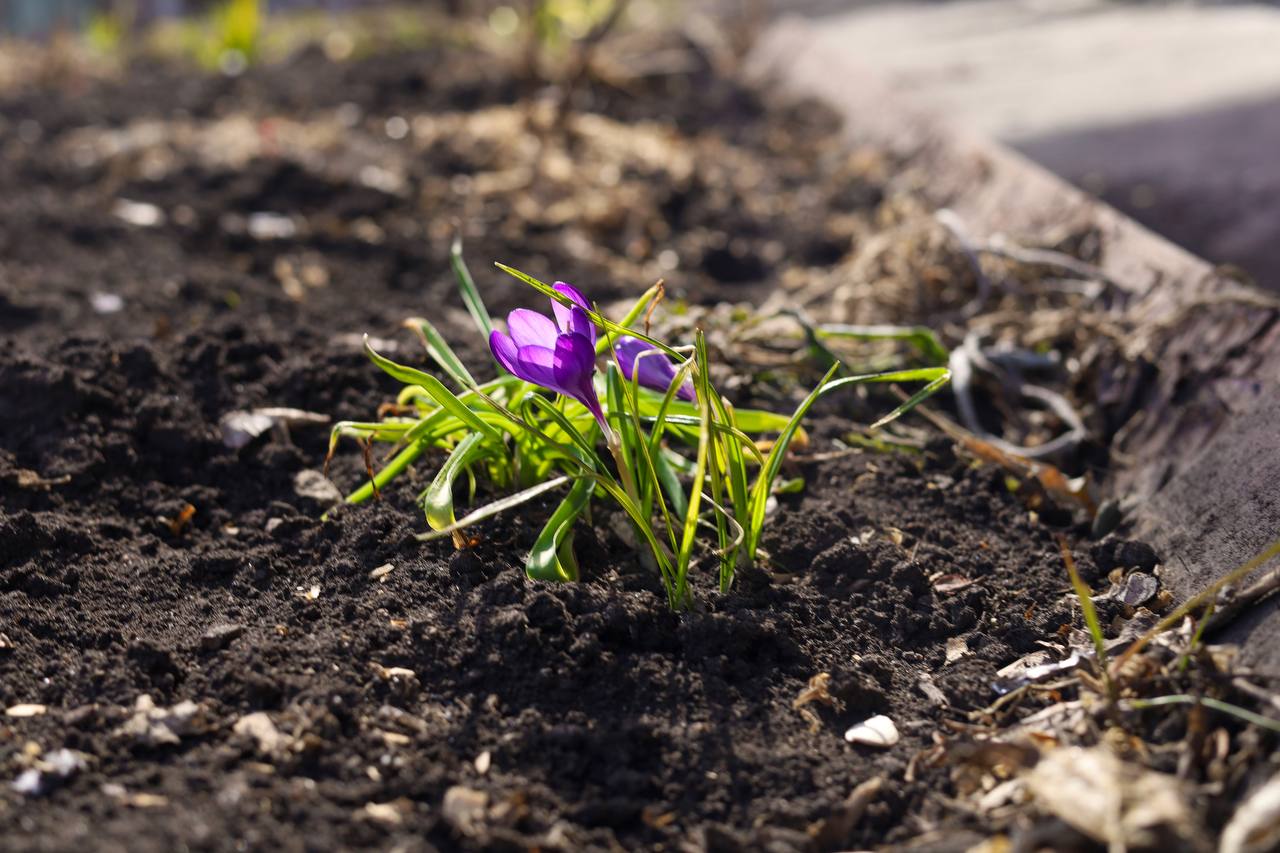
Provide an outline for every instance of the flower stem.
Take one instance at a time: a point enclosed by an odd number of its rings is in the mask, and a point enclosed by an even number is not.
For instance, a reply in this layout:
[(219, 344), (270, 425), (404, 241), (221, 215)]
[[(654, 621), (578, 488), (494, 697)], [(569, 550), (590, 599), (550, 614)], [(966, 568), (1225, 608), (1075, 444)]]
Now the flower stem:
[(633, 474), (624, 453), (616, 431), (609, 429), (606, 435), (606, 442), (617, 466), (624, 490), (628, 496), (634, 502), (636, 506), (640, 506), (640, 498)]

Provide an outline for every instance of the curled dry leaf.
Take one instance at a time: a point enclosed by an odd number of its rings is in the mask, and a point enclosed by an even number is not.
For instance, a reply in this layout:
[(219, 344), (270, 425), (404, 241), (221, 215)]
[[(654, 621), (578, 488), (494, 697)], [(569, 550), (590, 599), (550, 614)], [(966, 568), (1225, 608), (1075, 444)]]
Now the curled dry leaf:
[(975, 582), (958, 574), (950, 573), (937, 575), (931, 578), (931, 582), (935, 592), (944, 595), (960, 591), (972, 585)]
[(65, 485), (71, 481), (70, 475), (64, 475), (52, 478), (44, 478), (37, 472), (27, 469), (17, 469), (13, 476), (18, 488), (44, 491), (56, 485)]
[(278, 424), (284, 426), (324, 425), (329, 423), (330, 418), (325, 415), (287, 407), (263, 407), (250, 410), (239, 410), (228, 413), (220, 419), (220, 428), (224, 445), (231, 449), (238, 449), (245, 446)]

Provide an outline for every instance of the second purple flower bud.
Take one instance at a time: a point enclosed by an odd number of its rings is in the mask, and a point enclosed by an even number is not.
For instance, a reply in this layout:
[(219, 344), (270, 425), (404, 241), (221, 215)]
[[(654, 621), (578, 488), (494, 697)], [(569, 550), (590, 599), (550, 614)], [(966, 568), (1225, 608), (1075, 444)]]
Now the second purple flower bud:
[[(623, 375), (626, 379), (631, 380), (634, 372), (638, 383), (643, 386), (662, 393), (666, 392), (676, 376), (677, 369), (663, 352), (657, 351), (649, 344), (634, 337), (622, 337), (615, 346), (615, 354)], [(678, 399), (689, 402), (697, 400), (692, 381), (687, 380), (681, 384), (676, 393)]]

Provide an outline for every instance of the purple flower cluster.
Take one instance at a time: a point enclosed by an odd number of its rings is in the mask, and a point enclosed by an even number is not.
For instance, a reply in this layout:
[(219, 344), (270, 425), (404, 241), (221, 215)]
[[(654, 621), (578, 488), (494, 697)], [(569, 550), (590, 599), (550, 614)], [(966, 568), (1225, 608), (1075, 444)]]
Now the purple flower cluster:
[[(508, 372), (522, 379), (579, 401), (594, 415), (608, 435), (609, 429), (593, 383), (597, 329), (588, 314), (590, 306), (583, 294), (568, 283), (556, 282), (552, 288), (575, 303), (571, 308), (552, 299), (553, 319), (530, 309), (517, 309), (508, 315), (508, 334), (495, 330), (490, 335), (489, 344), (493, 355)], [(661, 353), (653, 353), (649, 345), (635, 338), (623, 337), (616, 346), (615, 353), (623, 374), (629, 381), (637, 371), (640, 385), (662, 392), (667, 390), (676, 373), (674, 365)], [(686, 382), (678, 389), (677, 396), (686, 402), (695, 399), (692, 383)]]

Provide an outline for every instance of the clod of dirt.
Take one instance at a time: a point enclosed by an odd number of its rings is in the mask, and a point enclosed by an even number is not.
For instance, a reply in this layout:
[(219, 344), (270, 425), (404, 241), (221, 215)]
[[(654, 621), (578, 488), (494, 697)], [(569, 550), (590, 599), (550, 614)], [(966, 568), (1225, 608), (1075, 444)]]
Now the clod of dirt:
[(208, 651), (223, 649), (245, 632), (243, 626), (231, 623), (223, 623), (214, 626), (207, 630), (201, 637), (201, 648)]
[(897, 727), (891, 719), (884, 715), (876, 715), (848, 729), (845, 734), (845, 740), (852, 743), (886, 748), (891, 747), (898, 743), (900, 737)]
[(1027, 778), (1028, 789), (1040, 807), (1080, 832), (1115, 849), (1157, 849), (1162, 847), (1192, 850), (1206, 849), (1189, 809), (1190, 793), (1177, 778), (1124, 762), (1105, 747), (1071, 747), (1053, 750), (1038, 762)]
[(195, 733), (201, 728), (202, 707), (191, 700), (185, 700), (167, 708), (158, 708), (148, 694), (137, 697), (133, 716), (118, 729), (118, 734), (136, 739), (142, 745), (152, 747), (178, 744), (184, 736)]

